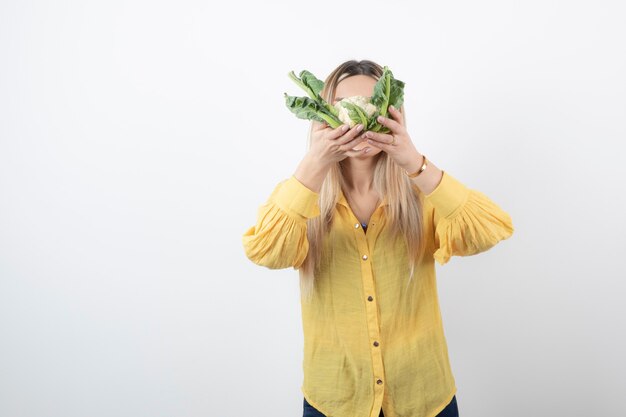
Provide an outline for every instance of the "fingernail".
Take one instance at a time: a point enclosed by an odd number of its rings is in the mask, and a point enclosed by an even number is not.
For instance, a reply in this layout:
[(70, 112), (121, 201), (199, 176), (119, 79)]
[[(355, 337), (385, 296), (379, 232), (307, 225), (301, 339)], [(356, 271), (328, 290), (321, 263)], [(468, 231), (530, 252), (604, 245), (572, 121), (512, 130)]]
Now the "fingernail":
[(378, 116), (377, 120), (380, 122), (384, 121), (384, 117), (380, 116)]
[(395, 111), (397, 109), (392, 105), (390, 105), (390, 109)]
[(363, 125), (359, 124), (360, 125), (357, 125), (356, 131), (358, 132), (362, 130), (363, 129)]
[(366, 149), (365, 147), (364, 153), (368, 153), (369, 152), (371, 148), (367, 147)]
[(346, 126), (345, 124), (342, 128), (343, 131), (347, 131), (349, 129), (349, 125), (346, 124)]

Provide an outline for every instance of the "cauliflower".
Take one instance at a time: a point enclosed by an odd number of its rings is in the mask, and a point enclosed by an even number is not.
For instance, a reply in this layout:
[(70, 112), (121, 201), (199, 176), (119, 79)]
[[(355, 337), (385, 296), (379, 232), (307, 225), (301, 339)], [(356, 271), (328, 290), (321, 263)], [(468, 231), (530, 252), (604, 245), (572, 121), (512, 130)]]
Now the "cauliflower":
[(392, 105), (397, 108), (401, 107), (404, 97), (404, 82), (394, 78), (390, 69), (385, 65), (382, 75), (375, 84), (372, 97), (354, 96), (345, 98), (333, 105), (329, 103), (320, 95), (324, 88), (324, 82), (315, 77), (310, 71), (302, 70), (298, 77), (292, 70), (288, 75), (294, 82), (306, 92), (307, 96), (299, 97), (284, 93), (285, 103), (288, 109), (299, 118), (325, 123), (334, 129), (345, 123), (351, 127), (361, 123), (364, 127), (364, 131), (370, 130), (375, 132), (386, 133), (391, 132), (388, 128), (377, 122), (377, 115), (388, 117), (388, 106)]
[(350, 117), (350, 113), (348, 108), (341, 103), (349, 103), (353, 105), (358, 106), (365, 114), (369, 119), (377, 111), (377, 107), (370, 103), (370, 98), (363, 96), (353, 96), (344, 98), (333, 105), (338, 110), (338, 117), (341, 122), (348, 124), (351, 128), (358, 123)]

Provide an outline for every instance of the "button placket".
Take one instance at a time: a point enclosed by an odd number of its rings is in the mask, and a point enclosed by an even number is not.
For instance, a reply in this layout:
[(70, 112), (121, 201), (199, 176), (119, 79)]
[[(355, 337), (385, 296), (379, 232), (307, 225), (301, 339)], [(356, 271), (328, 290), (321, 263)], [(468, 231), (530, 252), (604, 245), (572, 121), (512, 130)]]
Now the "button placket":
[[(354, 223), (354, 228), (357, 247), (362, 259), (361, 272), (364, 294), (368, 301), (365, 305), (365, 310), (367, 321), (368, 333), (371, 341), (370, 350), (371, 351), (375, 392), (374, 404), (374, 408), (377, 409), (382, 405), (385, 389), (383, 384), (384, 372), (384, 366), (382, 358), (382, 352), (380, 348), (380, 331), (378, 315), (378, 303), (375, 302), (375, 283), (374, 279), (371, 255), (371, 250), (374, 246), (376, 235), (373, 230), (365, 234), (358, 230), (361, 226), (360, 223)], [(373, 215), (370, 227), (377, 223), (377, 219)]]

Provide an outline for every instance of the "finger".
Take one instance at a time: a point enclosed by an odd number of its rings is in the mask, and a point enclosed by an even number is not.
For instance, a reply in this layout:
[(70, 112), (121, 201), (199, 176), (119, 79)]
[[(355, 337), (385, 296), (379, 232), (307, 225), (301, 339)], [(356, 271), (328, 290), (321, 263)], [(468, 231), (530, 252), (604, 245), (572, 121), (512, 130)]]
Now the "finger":
[(398, 122), (402, 125), (405, 126), (404, 115), (401, 111), (393, 106), (389, 106), (389, 112), (393, 119)]
[(349, 124), (344, 124), (336, 128), (331, 130), (328, 135), (327, 138), (331, 140), (332, 140), (336, 139), (347, 133), (349, 129)]
[(398, 122), (392, 119), (379, 116), (377, 119), (378, 123), (388, 128), (393, 132), (397, 134), (403, 133), (403, 126)]
[(369, 139), (367, 139), (366, 142), (368, 146), (372, 146), (376, 148), (379, 148), (386, 152), (390, 152), (395, 148), (394, 146), (387, 143), (375, 140)]
[(363, 130), (362, 125), (358, 124), (354, 126), (346, 133), (341, 137), (336, 139), (337, 144), (342, 145), (350, 141), (361, 134)]
[(339, 150), (343, 152), (348, 151), (355, 147), (366, 140), (366, 138), (362, 135), (360, 135), (345, 143), (341, 145), (340, 144)]
[(376, 132), (368, 131), (365, 135), (366, 138), (378, 142), (376, 143), (391, 144), (393, 141), (393, 135), (381, 133)]

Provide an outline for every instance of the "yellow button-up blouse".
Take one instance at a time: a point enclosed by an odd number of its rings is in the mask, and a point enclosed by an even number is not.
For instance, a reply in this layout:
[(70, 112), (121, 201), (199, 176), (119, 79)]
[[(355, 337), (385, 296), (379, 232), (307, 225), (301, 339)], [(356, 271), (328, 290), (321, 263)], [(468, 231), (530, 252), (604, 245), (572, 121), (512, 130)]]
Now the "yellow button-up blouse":
[[(322, 254), (322, 269), (316, 279), (316, 288), (310, 301), (301, 300), (304, 339), (303, 382), (301, 390), (307, 401), (327, 417), (378, 417), (381, 409), (386, 417), (434, 417), (450, 402), (457, 390), (448, 355), (438, 300), (434, 260), (444, 265), (453, 255), (466, 256), (485, 251), (513, 234), (511, 217), (483, 193), (469, 188), (445, 171), (441, 181), (429, 195), (421, 194), (427, 242), (426, 255), (416, 267), (412, 283), (407, 288), (407, 280), (410, 273), (406, 247), (402, 239), (392, 239), (386, 228), (385, 209), (387, 202), (384, 197), (374, 212), (365, 232), (342, 194), (336, 207), (335, 218)], [(301, 266), (308, 252), (307, 219), (320, 215), (319, 195), (292, 176), (277, 184), (266, 203), (259, 208), (256, 224), (244, 232), (243, 244), (247, 257), (256, 264), (275, 269)]]

